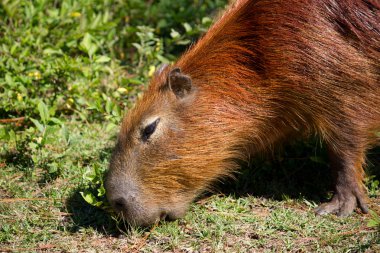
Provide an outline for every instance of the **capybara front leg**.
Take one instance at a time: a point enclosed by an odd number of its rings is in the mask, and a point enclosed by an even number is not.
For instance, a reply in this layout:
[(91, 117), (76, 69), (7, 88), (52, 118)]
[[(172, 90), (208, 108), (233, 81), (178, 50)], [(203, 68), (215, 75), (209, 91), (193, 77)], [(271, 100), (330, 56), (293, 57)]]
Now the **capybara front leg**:
[(335, 192), (330, 202), (322, 204), (315, 209), (316, 214), (322, 215), (331, 213), (336, 214), (339, 216), (347, 216), (351, 214), (358, 205), (363, 213), (368, 213), (367, 199), (363, 182), (363, 177), (364, 173), (362, 168), (364, 160), (364, 152), (343, 152), (337, 151), (332, 148), (329, 148), (329, 154), (335, 189)]

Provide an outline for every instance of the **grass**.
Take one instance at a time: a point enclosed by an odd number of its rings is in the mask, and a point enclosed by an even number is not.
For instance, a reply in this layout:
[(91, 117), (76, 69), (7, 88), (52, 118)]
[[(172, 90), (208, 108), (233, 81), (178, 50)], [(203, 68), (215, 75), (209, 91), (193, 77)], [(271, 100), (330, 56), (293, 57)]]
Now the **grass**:
[(167, 0), (155, 1), (135, 0), (123, 1), (113, 0), (88, 2), (83, 0), (73, 1), (20, 0), (14, 1), (0, 0), (0, 252), (246, 252), (380, 252), (380, 218), (375, 215), (380, 212), (380, 193), (379, 184), (380, 172), (379, 149), (372, 150), (369, 156), (367, 184), (373, 215), (354, 214), (347, 218), (338, 218), (333, 215), (318, 217), (313, 214), (312, 208), (331, 197), (329, 172), (324, 149), (315, 140), (284, 147), (270, 158), (256, 158), (250, 165), (243, 164), (237, 181), (227, 180), (215, 186), (215, 192), (206, 194), (193, 203), (185, 218), (172, 222), (164, 222), (149, 228), (131, 228), (104, 210), (93, 205), (104, 207), (104, 192), (101, 187), (103, 175), (108, 163), (122, 116), (145, 88), (145, 84), (159, 64), (171, 62), (210, 25), (212, 16), (226, 4), (225, 0), (192, 1), (188, 0)]
[[(289, 183), (295, 184), (294, 178), (310, 171), (304, 169), (295, 173), (289, 180), (269, 180), (267, 190), (260, 186), (262, 190), (261, 194), (251, 195), (251, 190), (255, 188), (254, 184), (259, 181), (252, 177), (251, 185), (243, 180), (252, 170), (245, 170), (239, 181), (234, 183), (230, 182), (218, 186), (220, 194), (209, 194), (192, 205), (185, 218), (174, 222), (165, 222), (147, 229), (130, 228), (122, 222), (118, 222), (105, 212), (86, 203), (78, 193), (86, 189), (87, 182), (82, 177), (87, 166), (107, 166), (116, 130), (106, 131), (102, 124), (85, 124), (73, 122), (68, 126), (72, 139), (68, 148), (62, 149), (62, 143), (48, 147), (50, 157), (61, 156), (61, 170), (59, 178), (51, 178), (49, 171), (43, 168), (35, 168), (29, 173), (22, 153), (9, 153), (1, 156), (0, 185), (0, 251), (20, 252), (24, 251), (35, 252), (43, 250), (62, 252), (94, 251), (107, 252), (121, 251), (150, 252), (240, 252), (264, 251), (321, 252), (359, 252), (368, 250), (374, 252), (380, 250), (380, 237), (379, 230), (367, 226), (370, 215), (355, 214), (347, 218), (338, 218), (332, 215), (320, 217), (313, 214), (312, 210), (315, 205), (313, 195), (324, 197), (325, 192), (307, 192), (287, 191), (297, 197), (273, 194), (268, 198), (273, 188), (286, 188)], [(376, 194), (371, 199), (371, 208), (379, 212), (380, 199), (378, 189), (374, 189)], [(269, 173), (265, 168), (257, 172), (262, 179), (268, 173), (282, 177), (282, 172), (274, 170), (272, 163), (273, 170)], [(318, 179), (293, 187), (307, 190), (310, 183), (318, 184)], [(257, 165), (276, 162), (258, 161)], [(295, 158), (285, 157), (289, 162)], [(314, 161), (307, 164), (312, 168)]]

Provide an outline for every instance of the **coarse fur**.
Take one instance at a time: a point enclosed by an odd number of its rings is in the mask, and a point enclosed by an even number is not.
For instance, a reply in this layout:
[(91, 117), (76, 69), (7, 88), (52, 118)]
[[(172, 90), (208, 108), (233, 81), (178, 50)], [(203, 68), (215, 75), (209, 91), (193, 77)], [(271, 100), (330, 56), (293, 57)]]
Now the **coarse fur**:
[[(111, 202), (132, 224), (147, 225), (165, 217), (174, 219), (182, 216), (190, 202), (216, 180), (229, 175), (238, 168), (236, 161), (245, 160), (256, 153), (265, 152), (283, 140), (299, 136), (318, 135), (328, 146), (335, 183), (335, 194), (331, 202), (323, 204), (315, 211), (320, 214), (333, 213), (344, 216), (350, 214), (357, 205), (367, 213), (366, 195), (363, 184), (365, 151), (380, 142), (375, 132), (380, 130), (380, 3), (375, 0), (322, 0), (318, 1), (241, 0), (233, 3), (202, 38), (194, 45), (173, 65), (165, 68), (152, 79), (148, 89), (123, 121), (117, 144), (111, 162), (106, 182), (107, 195)], [(142, 141), (141, 134), (145, 127), (158, 119), (157, 127), (148, 141)]]

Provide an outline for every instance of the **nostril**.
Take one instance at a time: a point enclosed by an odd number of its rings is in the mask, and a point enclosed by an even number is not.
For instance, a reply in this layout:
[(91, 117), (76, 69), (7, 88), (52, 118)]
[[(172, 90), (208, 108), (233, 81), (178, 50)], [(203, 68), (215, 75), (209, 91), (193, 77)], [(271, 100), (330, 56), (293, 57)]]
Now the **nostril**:
[(124, 198), (119, 198), (115, 200), (114, 201), (114, 208), (119, 211), (125, 211), (126, 209), (126, 202)]

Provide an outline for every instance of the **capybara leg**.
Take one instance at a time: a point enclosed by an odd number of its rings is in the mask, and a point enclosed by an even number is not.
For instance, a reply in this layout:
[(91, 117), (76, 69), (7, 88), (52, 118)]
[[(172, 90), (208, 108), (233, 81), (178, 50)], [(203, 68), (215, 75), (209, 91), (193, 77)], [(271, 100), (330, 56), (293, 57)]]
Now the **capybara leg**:
[(364, 152), (341, 152), (337, 151), (332, 148), (329, 148), (330, 163), (332, 168), (333, 178), (335, 185), (335, 192), (331, 201), (321, 205), (315, 209), (316, 214), (321, 215), (332, 213), (341, 216), (347, 216), (351, 214), (358, 205), (363, 213), (368, 213), (368, 207), (366, 203), (367, 198), (363, 184), (363, 173)]

